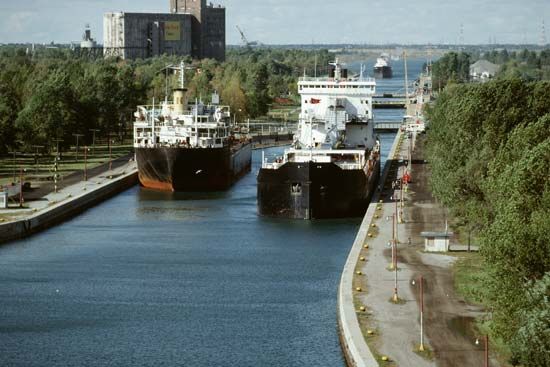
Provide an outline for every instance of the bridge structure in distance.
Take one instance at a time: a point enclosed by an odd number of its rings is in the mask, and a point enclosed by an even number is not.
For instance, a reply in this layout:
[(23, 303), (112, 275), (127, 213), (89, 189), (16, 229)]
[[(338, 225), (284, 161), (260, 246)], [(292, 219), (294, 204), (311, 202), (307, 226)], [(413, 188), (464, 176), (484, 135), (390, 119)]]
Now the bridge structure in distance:
[(378, 109), (401, 109), (406, 107), (406, 96), (403, 94), (394, 94), (389, 93), (385, 94), (378, 94), (373, 96), (373, 108)]

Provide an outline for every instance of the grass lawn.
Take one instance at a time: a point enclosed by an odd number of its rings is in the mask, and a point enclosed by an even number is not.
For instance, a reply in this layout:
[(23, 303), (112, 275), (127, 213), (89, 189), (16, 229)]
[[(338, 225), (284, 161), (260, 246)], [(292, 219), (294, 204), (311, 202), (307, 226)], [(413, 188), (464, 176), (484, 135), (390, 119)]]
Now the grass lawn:
[[(16, 155), (15, 160), (13, 156), (6, 156), (0, 157), (0, 185), (6, 185), (15, 182), (19, 182), (19, 178), (22, 169), (23, 181), (37, 182), (51, 180), (54, 173), (54, 164), (55, 152), (48, 154), (42, 154), (36, 155), (32, 153), (28, 153)], [(84, 147), (80, 146), (78, 153), (78, 161), (75, 147), (71, 147), (70, 151), (62, 152), (60, 161), (58, 165), (58, 171), (61, 176), (66, 176), (74, 172), (83, 170), (85, 165), (84, 156)], [(89, 147), (86, 156), (86, 164), (88, 169), (91, 169), (109, 161), (109, 149), (108, 145), (96, 145), (94, 152)], [(127, 142), (123, 145), (113, 145), (111, 148), (111, 155), (113, 160), (133, 152), (133, 146)]]

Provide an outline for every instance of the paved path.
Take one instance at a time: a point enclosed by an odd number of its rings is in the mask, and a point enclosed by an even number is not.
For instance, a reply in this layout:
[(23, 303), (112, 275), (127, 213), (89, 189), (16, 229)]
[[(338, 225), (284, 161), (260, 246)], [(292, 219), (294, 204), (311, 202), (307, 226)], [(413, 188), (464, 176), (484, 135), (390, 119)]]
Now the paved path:
[[(397, 281), (398, 287), (398, 297), (402, 302), (395, 304), (391, 302), (395, 285), (395, 272), (388, 270), (391, 262), (391, 249), (388, 245), (392, 239), (392, 227), (394, 222), (391, 215), (395, 213), (396, 203), (389, 198), (395, 196), (391, 189), (384, 189), (381, 208), (378, 212), (379, 219), (373, 221), (378, 228), (379, 234), (371, 239), (367, 239), (369, 250), (367, 256), (367, 260), (361, 269), (367, 281), (367, 292), (362, 293), (360, 297), (361, 303), (367, 306), (367, 310), (370, 315), (369, 328), (375, 330), (376, 337), (375, 348), (380, 354), (387, 356), (398, 366), (422, 367), (432, 367), (436, 364), (414, 353), (420, 341), (420, 331), (418, 319), (419, 309), (413, 294), (414, 289), (408, 285), (414, 273), (408, 267), (398, 263)], [(396, 156), (406, 155), (408, 147), (408, 141), (406, 138)], [(403, 242), (406, 235), (404, 225), (399, 225), (398, 240)], [(385, 186), (395, 178), (395, 172), (391, 171)]]

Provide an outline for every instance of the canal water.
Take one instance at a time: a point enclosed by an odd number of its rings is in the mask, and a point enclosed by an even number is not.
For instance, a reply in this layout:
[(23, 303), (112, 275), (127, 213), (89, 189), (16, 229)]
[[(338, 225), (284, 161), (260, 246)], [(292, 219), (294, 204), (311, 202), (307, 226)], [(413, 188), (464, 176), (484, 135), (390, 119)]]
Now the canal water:
[[(261, 151), (254, 151), (252, 171), (227, 192), (212, 194), (168, 194), (133, 188), (65, 223), (28, 239), (0, 247), (0, 366), (344, 366), (337, 333), (336, 304), (338, 283), (349, 250), (361, 220), (297, 221), (262, 218), (257, 215), (256, 198), (256, 177), (261, 159)], [(383, 156), (388, 154), (394, 134), (382, 134)], [(267, 149), (268, 155), (280, 152), (282, 148)]]

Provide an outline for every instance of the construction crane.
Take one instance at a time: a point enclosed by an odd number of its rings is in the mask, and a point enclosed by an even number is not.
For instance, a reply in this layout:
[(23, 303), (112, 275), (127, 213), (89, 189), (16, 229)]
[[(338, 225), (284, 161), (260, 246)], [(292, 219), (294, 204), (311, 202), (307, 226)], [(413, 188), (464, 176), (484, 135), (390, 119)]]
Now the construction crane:
[(237, 25), (236, 27), (238, 30), (241, 36), (241, 39), (244, 45), (247, 49), (251, 49), (252, 47), (260, 45), (258, 44), (260, 43), (253, 41), (254, 42), (249, 42), (246, 36), (241, 28)]

